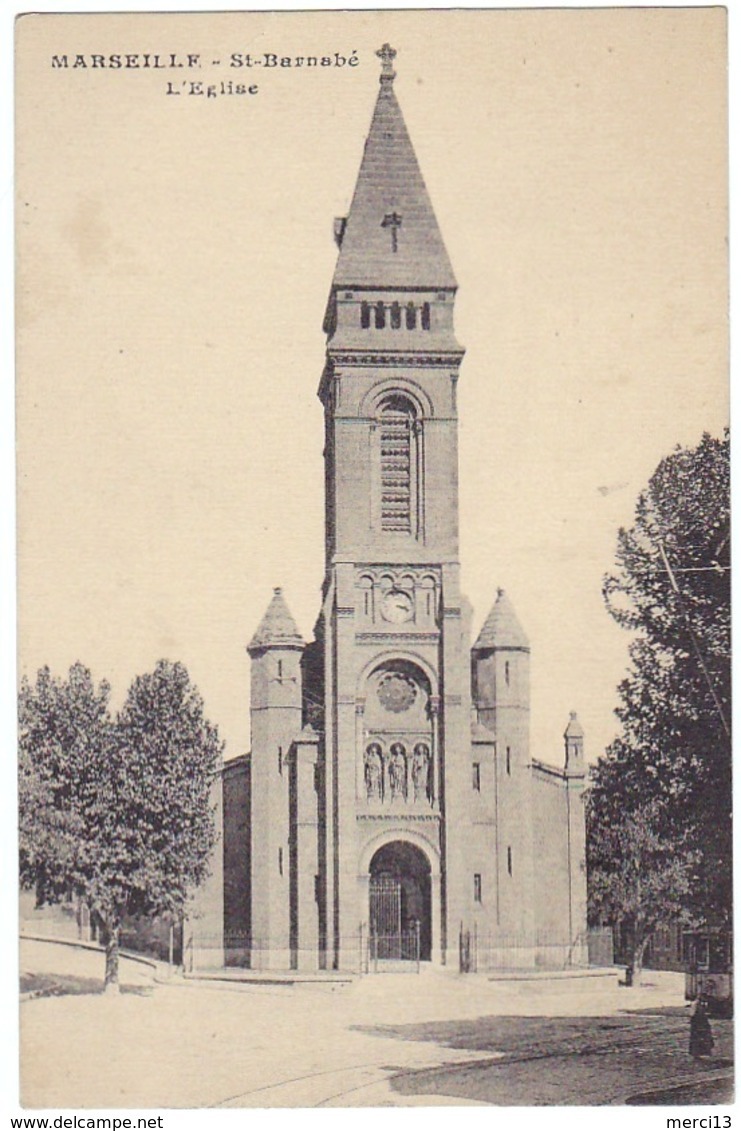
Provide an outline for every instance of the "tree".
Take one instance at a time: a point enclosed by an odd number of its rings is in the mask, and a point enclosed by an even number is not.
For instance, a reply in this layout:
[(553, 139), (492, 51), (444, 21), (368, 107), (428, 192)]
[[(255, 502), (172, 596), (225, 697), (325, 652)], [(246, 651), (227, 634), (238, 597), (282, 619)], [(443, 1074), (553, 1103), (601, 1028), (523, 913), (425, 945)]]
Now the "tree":
[[(731, 913), (730, 577), (729, 564), (729, 438), (715, 439), (706, 434), (695, 449), (678, 449), (661, 462), (638, 500), (633, 528), (618, 532), (617, 570), (604, 579), (606, 607), (617, 622), (634, 633), (627, 676), (618, 689), (621, 734), (594, 768), (588, 802), (588, 852), (591, 912), (659, 926), (682, 915), (695, 921), (726, 921)], [(624, 874), (631, 836), (641, 854), (647, 883), (629, 897)], [(609, 881), (609, 858), (614, 860), (614, 879)], [(666, 863), (658, 849), (659, 840), (666, 846)]]
[(658, 927), (690, 921), (686, 906), (695, 883), (699, 854), (691, 846), (691, 839), (686, 832), (670, 832), (661, 803), (654, 799), (637, 805), (634, 809), (615, 817), (607, 808), (600, 810), (592, 809), (590, 824), (589, 898), (592, 909), (596, 908), (601, 917), (629, 928), (629, 964), (639, 981), (646, 947)]
[(20, 698), (21, 787), (21, 881), (35, 887), (38, 903), (56, 902), (72, 893), (83, 899), (101, 922), (106, 946), (105, 988), (118, 989), (118, 952), (121, 921), (130, 914), (182, 914), (190, 892), (208, 875), (208, 861), (217, 837), (210, 792), (223, 750), (216, 729), (205, 719), (202, 700), (181, 664), (159, 661), (153, 673), (135, 679), (119, 714), (112, 720), (108, 706), (108, 685), (94, 686), (90, 673), (79, 663), (72, 667), (67, 682), (52, 678), (47, 668), (39, 672), (35, 685), (23, 682)]
[(19, 698), (19, 856), (21, 885), (35, 889), (38, 904), (55, 903), (69, 896), (75, 885), (73, 880), (81, 866), (81, 855), (86, 833), (85, 812), (95, 793), (95, 780), (111, 742), (111, 721), (109, 711), (109, 687), (104, 681), (96, 689), (89, 672), (79, 663), (70, 669), (67, 681), (53, 678), (48, 668), (40, 669), (34, 687), (25, 678), (22, 682)]

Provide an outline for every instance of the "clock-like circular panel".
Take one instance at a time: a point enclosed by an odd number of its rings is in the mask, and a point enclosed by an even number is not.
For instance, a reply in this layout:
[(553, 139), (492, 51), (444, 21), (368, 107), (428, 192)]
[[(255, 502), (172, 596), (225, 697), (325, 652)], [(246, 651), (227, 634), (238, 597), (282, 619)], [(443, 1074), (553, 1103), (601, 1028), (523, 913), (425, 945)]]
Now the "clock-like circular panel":
[(410, 620), (413, 614), (413, 602), (411, 596), (402, 590), (390, 589), (383, 597), (381, 608), (384, 619), (391, 623), (399, 624)]

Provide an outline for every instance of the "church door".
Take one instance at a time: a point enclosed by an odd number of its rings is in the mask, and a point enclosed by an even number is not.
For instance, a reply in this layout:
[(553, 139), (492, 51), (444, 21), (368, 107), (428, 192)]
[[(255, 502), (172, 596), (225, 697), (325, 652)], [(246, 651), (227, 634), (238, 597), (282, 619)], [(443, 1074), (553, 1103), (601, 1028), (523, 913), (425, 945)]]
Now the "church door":
[(431, 886), (430, 865), (423, 852), (409, 842), (395, 841), (385, 845), (375, 853), (370, 865), (369, 904), (369, 919), (371, 951), (376, 958), (410, 961), (429, 960), (431, 955)]
[(396, 957), (394, 952), (400, 938), (402, 929), (401, 907), (402, 887), (400, 880), (387, 873), (371, 876), (370, 885), (370, 929), (374, 944), (375, 957), (382, 959)]

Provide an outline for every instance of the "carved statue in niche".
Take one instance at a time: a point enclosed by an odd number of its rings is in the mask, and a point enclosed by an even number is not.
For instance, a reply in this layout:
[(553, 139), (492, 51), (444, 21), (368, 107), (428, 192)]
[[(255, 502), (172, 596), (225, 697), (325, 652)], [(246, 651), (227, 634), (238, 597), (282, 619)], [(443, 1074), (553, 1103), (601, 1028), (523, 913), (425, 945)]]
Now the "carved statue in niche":
[(376, 799), (381, 800), (383, 792), (382, 785), (382, 757), (381, 746), (377, 743), (371, 743), (366, 750), (364, 758), (364, 775), (367, 799), (372, 800)]
[(414, 801), (430, 798), (430, 775), (431, 759), (430, 748), (427, 743), (418, 743), (415, 747), (411, 766), (414, 795)]
[(388, 764), (390, 791), (392, 801), (398, 797), (406, 797), (406, 754), (405, 747), (400, 743), (394, 743), (390, 749), (390, 756)]

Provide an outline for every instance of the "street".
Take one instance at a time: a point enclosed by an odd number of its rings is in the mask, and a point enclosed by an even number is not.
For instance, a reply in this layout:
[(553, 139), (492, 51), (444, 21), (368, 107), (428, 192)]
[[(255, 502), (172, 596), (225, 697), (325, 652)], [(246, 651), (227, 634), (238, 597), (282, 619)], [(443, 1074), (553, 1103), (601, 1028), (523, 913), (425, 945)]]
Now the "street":
[[(542, 1018), (484, 1017), (460, 1026), (416, 1026), (417, 1034), (402, 1039), (434, 1040), (461, 1048), (498, 1050), (495, 1059), (405, 1074), (392, 1082), (392, 1091), (400, 1096), (427, 1097), (432, 1104), (436, 1095), (503, 1105), (594, 1105), (636, 1103), (729, 1103), (733, 1095), (730, 1077), (733, 1050), (732, 1021), (716, 1021), (713, 1026), (716, 1043), (713, 1060), (695, 1064), (687, 1054), (688, 1021), (686, 1007), (667, 1007), (654, 1010), (643, 1008), (615, 1018)], [(692, 1100), (681, 1095), (692, 1089)]]
[(213, 1107), (413, 1106), (446, 1104), (555, 1105), (726, 1103), (731, 1100), (732, 1022), (713, 1020), (716, 1047), (711, 1061), (692, 1061), (687, 1052), (688, 1018), (680, 975), (647, 973), (648, 985), (626, 989), (611, 981), (595, 990), (588, 980), (493, 981), (482, 975), (459, 976), (426, 969), (419, 975), (378, 975), (343, 984), (255, 985), (175, 980), (154, 984), (146, 966), (122, 963), (122, 995), (101, 995), (103, 956), (98, 952), (24, 940), (20, 953), (25, 987), (52, 994), (24, 1000), (21, 1010), (22, 1099), (26, 1107), (114, 1108)]

